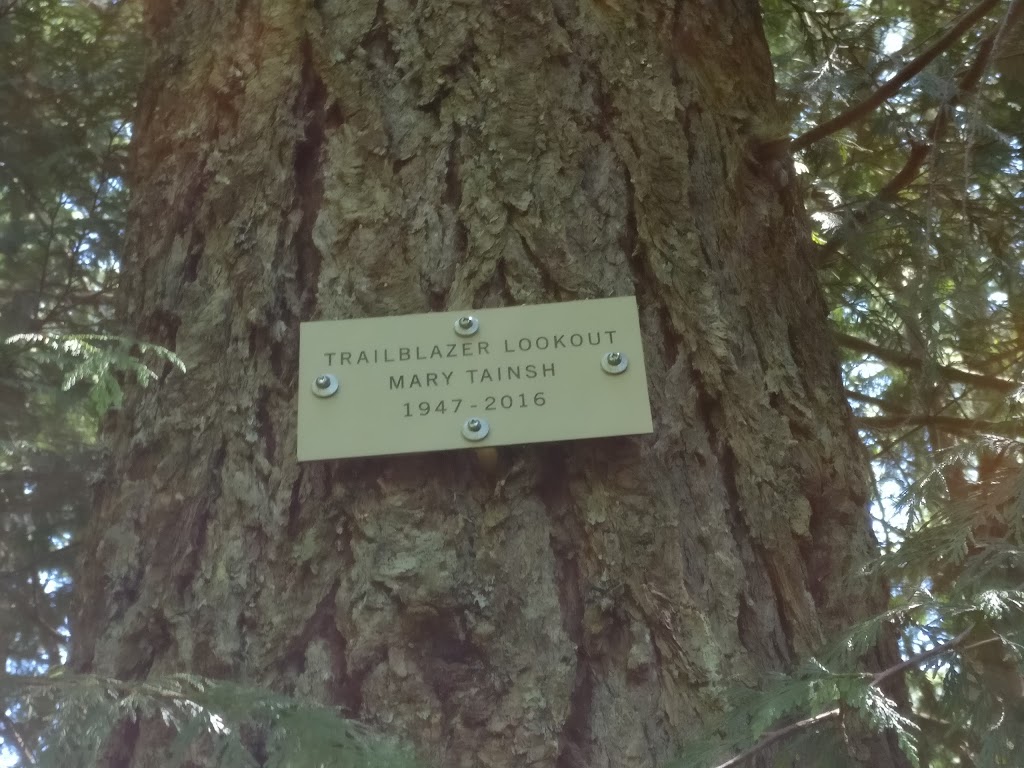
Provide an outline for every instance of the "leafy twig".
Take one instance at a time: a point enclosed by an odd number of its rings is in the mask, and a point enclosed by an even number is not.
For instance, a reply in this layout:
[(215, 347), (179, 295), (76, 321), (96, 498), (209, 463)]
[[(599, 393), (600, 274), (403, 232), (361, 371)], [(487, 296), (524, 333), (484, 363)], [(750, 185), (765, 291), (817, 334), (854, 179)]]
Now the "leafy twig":
[(791, 724), (783, 728), (770, 732), (756, 744), (747, 750), (723, 763), (718, 764), (715, 768), (732, 768), (778, 741), (796, 732), (810, 728), (837, 717), (840, 713), (840, 708), (836, 708)]
[(786, 139), (773, 142), (776, 146), (794, 152), (802, 150), (822, 139), (854, 124), (869, 114), (895, 94), (908, 82), (960, 38), (998, 4), (998, 0), (984, 0), (965, 13), (936, 41), (865, 99), (836, 117), (807, 131), (793, 139)]
[(861, 417), (857, 419), (857, 423), (866, 427), (876, 429), (902, 429), (908, 427), (926, 427), (937, 428), (951, 432), (971, 434), (979, 433), (1004, 437), (1024, 437), (1024, 423), (1011, 421), (997, 422), (936, 415), (908, 415)]
[(37, 764), (36, 758), (12, 719), (0, 708), (0, 724), (8, 735), (11, 743), (13, 743), (22, 760), (26, 765), (33, 766)]
[(1007, 55), (1011, 55), (1014, 52), (1003, 50), (1010, 41), (1018, 25), (1024, 23), (1024, 0), (1013, 0), (1010, 5), (998, 32), (996, 37), (995, 46), (995, 55), (997, 60)]
[[(754, 745), (738, 755), (714, 767), (716, 768), (731, 768), (739, 764), (778, 741), (800, 731), (812, 728), (839, 716), (842, 709), (838, 707), (831, 710), (811, 716), (785, 727), (769, 732)], [(885, 681), (905, 670), (958, 648), (974, 629), (973, 624), (948, 642), (917, 654), (872, 676), (871, 687), (878, 687)]]
[[(1024, 10), (1024, 0), (1015, 0), (997, 30), (980, 41), (977, 54), (958, 82), (956, 92), (938, 110), (928, 131), (926, 140), (914, 142), (903, 166), (876, 195), (871, 203), (889, 203), (895, 201), (900, 193), (913, 182), (928, 159), (935, 150), (942, 135), (950, 121), (950, 107), (960, 104), (977, 86), (987, 69), (993, 53), (1005, 35), (1007, 28), (1013, 24), (1013, 16)], [(850, 230), (863, 225), (869, 217), (868, 209), (863, 211), (852, 221), (831, 237), (820, 253), (819, 258), (823, 264), (831, 260), (847, 238)]]
[(886, 680), (903, 671), (958, 648), (976, 627), (972, 623), (968, 628), (946, 643), (938, 645), (930, 649), (921, 652), (873, 676), (872, 685), (876, 687)]
[[(834, 337), (839, 344), (846, 349), (871, 355), (884, 362), (910, 369), (920, 370), (925, 368), (927, 362), (916, 356), (899, 350), (888, 349), (871, 342), (851, 335), (835, 332)], [(974, 386), (1007, 394), (1015, 392), (1022, 387), (1020, 383), (999, 377), (971, 372), (949, 366), (928, 364), (928, 369), (933, 370), (946, 380)]]
[(881, 189), (877, 197), (879, 201), (893, 201), (899, 193), (911, 183), (935, 148), (950, 119), (950, 107), (958, 104), (975, 89), (986, 69), (992, 53), (995, 36), (989, 35), (980, 42), (975, 60), (960, 79), (955, 95), (940, 108), (928, 132), (927, 141), (914, 146), (900, 171)]

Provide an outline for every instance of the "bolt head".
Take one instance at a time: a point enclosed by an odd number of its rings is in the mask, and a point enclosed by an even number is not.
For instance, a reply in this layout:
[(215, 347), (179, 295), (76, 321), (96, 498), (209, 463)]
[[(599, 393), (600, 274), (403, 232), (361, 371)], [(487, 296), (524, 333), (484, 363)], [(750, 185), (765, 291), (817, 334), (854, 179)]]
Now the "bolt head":
[(467, 420), (467, 428), (473, 432), (477, 432), (481, 429), (482, 425), (479, 419), (474, 419)]
[(623, 373), (626, 369), (628, 365), (628, 360), (627, 355), (619, 351), (612, 351), (604, 354), (601, 358), (601, 367), (607, 374), (616, 375)]
[(465, 315), (459, 317), (454, 324), (454, 328), (456, 333), (461, 336), (470, 336), (475, 334), (479, 329), (479, 321), (474, 315)]
[(321, 375), (316, 378), (315, 384), (318, 389), (326, 389), (330, 387), (331, 381), (329, 377), (325, 375)]

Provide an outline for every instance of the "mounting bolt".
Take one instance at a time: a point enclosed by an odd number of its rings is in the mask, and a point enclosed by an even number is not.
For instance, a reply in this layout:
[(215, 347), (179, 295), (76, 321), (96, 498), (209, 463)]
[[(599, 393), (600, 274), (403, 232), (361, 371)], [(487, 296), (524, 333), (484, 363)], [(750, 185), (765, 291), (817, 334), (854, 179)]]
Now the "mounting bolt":
[(606, 373), (613, 374), (619, 374), (626, 370), (628, 366), (628, 359), (625, 354), (617, 351), (607, 352), (602, 358), (601, 363), (602, 368)]
[(339, 390), (339, 383), (337, 377), (331, 374), (321, 374), (314, 379), (312, 390), (315, 396), (325, 398), (333, 395)]
[(475, 317), (471, 315), (467, 315), (459, 318), (455, 323), (455, 329), (456, 333), (462, 336), (469, 336), (475, 334), (479, 329), (479, 320)]
[(462, 428), (462, 434), (465, 439), (474, 442), (482, 440), (489, 434), (489, 426), (486, 420), (474, 417), (466, 420)]

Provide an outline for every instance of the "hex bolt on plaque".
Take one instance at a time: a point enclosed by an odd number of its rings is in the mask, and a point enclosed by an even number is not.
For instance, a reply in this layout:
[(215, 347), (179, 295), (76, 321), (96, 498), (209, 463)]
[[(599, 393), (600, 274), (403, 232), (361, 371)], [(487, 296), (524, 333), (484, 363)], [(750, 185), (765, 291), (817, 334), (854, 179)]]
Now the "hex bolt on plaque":
[(454, 326), (456, 333), (462, 336), (469, 336), (474, 334), (478, 331), (480, 326), (479, 321), (475, 316), (469, 315), (460, 317), (456, 322)]
[(487, 437), (489, 430), (489, 426), (486, 420), (474, 417), (466, 420), (462, 428), (462, 434), (465, 439), (474, 442), (480, 441)]
[(616, 351), (605, 353), (601, 360), (601, 367), (606, 373), (613, 374), (619, 374), (626, 370), (629, 364), (627, 356), (623, 353)]
[(339, 390), (339, 382), (336, 376), (332, 374), (321, 374), (314, 379), (312, 390), (317, 397), (325, 398), (333, 395)]

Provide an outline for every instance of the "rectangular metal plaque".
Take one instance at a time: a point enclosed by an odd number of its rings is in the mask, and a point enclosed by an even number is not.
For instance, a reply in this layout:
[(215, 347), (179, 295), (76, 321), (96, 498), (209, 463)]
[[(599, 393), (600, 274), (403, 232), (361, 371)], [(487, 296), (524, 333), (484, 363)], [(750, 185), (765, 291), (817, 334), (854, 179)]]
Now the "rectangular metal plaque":
[(469, 448), (646, 433), (653, 431), (636, 301), (634, 296), (539, 305), (307, 323), (301, 324), (298, 405), (298, 457), (300, 461)]

